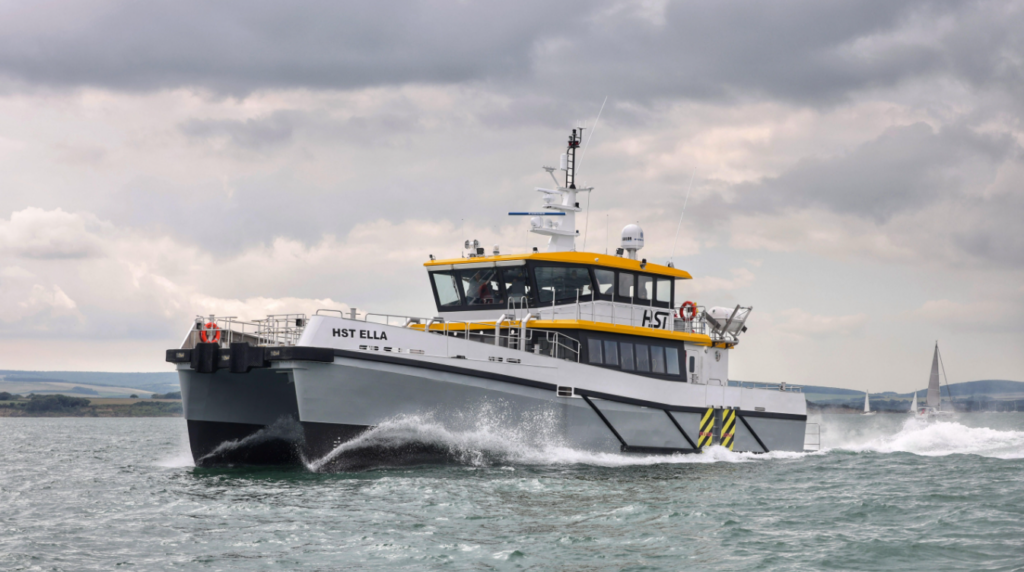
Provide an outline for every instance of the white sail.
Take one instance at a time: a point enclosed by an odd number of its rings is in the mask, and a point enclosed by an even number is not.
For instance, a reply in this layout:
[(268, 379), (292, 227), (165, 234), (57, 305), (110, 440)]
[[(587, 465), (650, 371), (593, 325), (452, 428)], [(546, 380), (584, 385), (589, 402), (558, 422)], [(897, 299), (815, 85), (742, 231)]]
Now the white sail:
[(916, 391), (913, 396), (913, 398), (910, 410), (911, 413), (916, 413), (918, 406)]
[(936, 342), (931, 370), (926, 400), (926, 406), (938, 409), (940, 406), (940, 388), (939, 375), (938, 348)]
[(864, 409), (864, 413), (870, 413), (869, 396), (869, 395), (866, 391), (865, 396)]

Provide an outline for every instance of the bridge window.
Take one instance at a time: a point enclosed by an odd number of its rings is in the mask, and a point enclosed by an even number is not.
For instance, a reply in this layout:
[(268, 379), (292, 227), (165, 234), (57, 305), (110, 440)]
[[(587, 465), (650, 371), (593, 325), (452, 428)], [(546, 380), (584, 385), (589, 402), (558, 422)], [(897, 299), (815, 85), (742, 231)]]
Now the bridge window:
[(615, 281), (615, 275), (614, 271), (602, 269), (595, 269), (594, 273), (597, 284), (598, 292), (597, 290), (598, 295), (605, 299), (612, 299)]
[(630, 273), (620, 272), (618, 275), (618, 279), (617, 296), (630, 300), (634, 298), (635, 277), (636, 276)]
[(580, 300), (589, 299), (593, 290), (589, 271), (584, 267), (569, 267), (537, 266), (534, 271), (541, 304), (551, 303), (553, 299), (557, 301), (576, 301), (578, 295)]
[(527, 270), (525, 266), (519, 266), (517, 267), (506, 267), (501, 269), (501, 274), (504, 284), (507, 298), (517, 304), (524, 305), (522, 298), (529, 300), (530, 289)]
[(499, 282), (497, 268), (480, 268), (478, 269), (458, 270), (461, 281), (467, 305), (495, 305), (504, 303)]
[(651, 276), (639, 275), (637, 278), (637, 297), (639, 300), (646, 301), (652, 300), (654, 296), (654, 280)]
[(663, 307), (671, 307), (672, 299), (672, 280), (667, 278), (658, 278), (656, 286), (656, 301)]
[(437, 296), (438, 307), (459, 306), (461, 302), (458, 288), (455, 277), (451, 272), (433, 272), (431, 274)]

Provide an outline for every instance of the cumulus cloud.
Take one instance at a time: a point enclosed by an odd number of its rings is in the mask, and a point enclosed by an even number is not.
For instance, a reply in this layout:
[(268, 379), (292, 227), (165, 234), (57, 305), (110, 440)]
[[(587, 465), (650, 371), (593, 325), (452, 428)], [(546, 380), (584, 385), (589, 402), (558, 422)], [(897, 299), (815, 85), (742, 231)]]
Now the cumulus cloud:
[(66, 294), (61, 287), (55, 284), (47, 286), (31, 282), (29, 276), (19, 276), (0, 283), (0, 324), (0, 331), (7, 330), (24, 335), (70, 325), (77, 326), (81, 324), (83, 316), (78, 309), (77, 303)]
[(0, 220), (0, 250), (9, 252), (21, 258), (64, 259), (83, 258), (100, 254), (100, 242), (97, 234), (99, 223), (95, 218), (66, 212), (59, 209), (49, 211), (31, 207), (20, 211), (12, 213), (9, 221)]

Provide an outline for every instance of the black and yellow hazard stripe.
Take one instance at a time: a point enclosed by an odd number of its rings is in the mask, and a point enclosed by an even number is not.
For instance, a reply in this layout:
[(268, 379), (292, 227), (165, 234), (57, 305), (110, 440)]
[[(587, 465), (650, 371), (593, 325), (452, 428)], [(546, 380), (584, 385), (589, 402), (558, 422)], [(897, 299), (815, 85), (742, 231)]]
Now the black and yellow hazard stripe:
[(728, 448), (730, 451), (733, 450), (736, 421), (736, 414), (735, 410), (728, 409), (723, 411), (723, 419), (720, 442), (722, 446)]
[(714, 408), (709, 407), (703, 416), (700, 425), (698, 444), (698, 448), (701, 448), (712, 445), (714, 433), (714, 420), (715, 422)]

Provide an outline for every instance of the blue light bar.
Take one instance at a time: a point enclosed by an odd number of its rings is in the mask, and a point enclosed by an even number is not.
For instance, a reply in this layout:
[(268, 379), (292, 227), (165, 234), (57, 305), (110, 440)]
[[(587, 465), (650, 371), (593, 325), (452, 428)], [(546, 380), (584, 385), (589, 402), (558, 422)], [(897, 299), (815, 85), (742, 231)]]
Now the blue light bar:
[(511, 216), (565, 216), (565, 212), (509, 212), (508, 215)]

